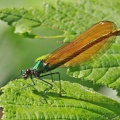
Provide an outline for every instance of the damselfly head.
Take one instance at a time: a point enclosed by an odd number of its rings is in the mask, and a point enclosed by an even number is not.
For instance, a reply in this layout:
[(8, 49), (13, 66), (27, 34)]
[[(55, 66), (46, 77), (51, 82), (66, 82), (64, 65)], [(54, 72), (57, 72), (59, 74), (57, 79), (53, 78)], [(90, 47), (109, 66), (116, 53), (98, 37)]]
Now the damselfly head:
[(25, 79), (27, 79), (31, 74), (31, 70), (29, 69), (24, 69), (26, 70), (21, 70), (22, 77)]

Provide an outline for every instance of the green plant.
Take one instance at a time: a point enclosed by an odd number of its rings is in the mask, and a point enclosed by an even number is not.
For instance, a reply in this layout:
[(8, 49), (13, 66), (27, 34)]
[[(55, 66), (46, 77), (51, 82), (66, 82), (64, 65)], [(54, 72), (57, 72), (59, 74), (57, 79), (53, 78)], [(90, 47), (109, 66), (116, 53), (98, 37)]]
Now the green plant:
[[(47, 86), (38, 80), (35, 80), (36, 85), (33, 87), (29, 87), (26, 89), (20, 90), (18, 89), (30, 84), (30, 80), (25, 81), (23, 80), (18, 80), (16, 81), (11, 81), (9, 84), (2, 88), (4, 94), (1, 95), (0, 100), (0, 106), (4, 108), (4, 120), (12, 119), (16, 120), (21, 119), (67, 119), (95, 119), (103, 120), (110, 119), (120, 119), (120, 103), (96, 92), (81, 85), (77, 83), (70, 83), (74, 81), (67, 82), (62, 80), (63, 97), (58, 97), (58, 92), (59, 89), (57, 80), (54, 84), (53, 89), (49, 91), (42, 101), (40, 101), (40, 96), (44, 90)], [(99, 21), (105, 20), (109, 20), (114, 22), (119, 26), (119, 17), (118, 15), (120, 11), (119, 8), (120, 3), (118, 0), (110, 1), (109, 0), (105, 3), (100, 0), (97, 1), (94, 0), (90, 1), (82, 1), (78, 3), (68, 3), (57, 1), (55, 5), (45, 4), (42, 9), (36, 8), (27, 9), (23, 8), (13, 8), (15, 9), (8, 8), (0, 10), (0, 19), (7, 22), (11, 26), (15, 27), (15, 33), (21, 34), (25, 37), (36, 38), (58, 38), (63, 37), (65, 41), (69, 41), (73, 39), (89, 27), (95, 23)], [(119, 69), (119, 61), (120, 57), (119, 50), (119, 36), (114, 42), (109, 50), (105, 53), (99, 58), (95, 61), (88, 64), (84, 63), (76, 67), (72, 67), (68, 69), (67, 73), (74, 77), (81, 78), (78, 80), (91, 81), (96, 84), (105, 85), (118, 91), (119, 96), (120, 87), (119, 76), (120, 76)], [(42, 35), (38, 35), (35, 30), (35, 28), (43, 26), (53, 29), (63, 31), (63, 34), (50, 36)]]

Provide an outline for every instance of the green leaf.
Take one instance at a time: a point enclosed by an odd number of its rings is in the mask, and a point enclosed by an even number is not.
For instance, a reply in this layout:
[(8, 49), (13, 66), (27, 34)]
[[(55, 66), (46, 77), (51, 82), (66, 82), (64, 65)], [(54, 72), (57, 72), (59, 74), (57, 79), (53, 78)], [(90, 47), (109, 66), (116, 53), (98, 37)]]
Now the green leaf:
[(101, 120), (112, 119), (116, 119), (114, 118), (120, 119), (120, 112), (119, 107), (120, 109), (120, 103), (117, 102), (94, 91), (91, 89), (89, 89), (80, 85), (76, 83), (73, 83), (62, 81), (62, 86), (63, 96), (59, 98), (58, 90), (59, 92), (59, 82), (56, 81), (53, 85), (53, 87), (42, 99), (41, 95), (42, 95), (44, 90), (48, 87), (48, 85), (43, 83), (36, 79), (35, 80), (36, 85), (25, 89), (21, 89), (21, 88), (26, 87), (31, 83), (30, 79), (26, 81), (22, 80), (20, 80), (12, 81), (1, 90), (4, 92), (0, 97), (0, 106), (4, 107), (4, 112), (3, 119), (5, 120), (12, 119), (16, 120), (27, 119), (38, 119), (36, 120), (43, 119), (47, 119), (51, 120), (56, 119), (70, 119), (74, 120), (78, 119), (86, 120), (86, 116), (88, 120), (97, 120), (97, 119)]
[[(10, 9), (12, 8), (1, 9), (0, 14), (0, 19), (7, 22), (11, 25), (15, 27), (15, 32), (23, 35), (27, 37), (39, 38), (48, 38), (52, 37), (54, 38), (65, 37), (64, 41), (69, 40), (71, 40), (77, 36), (83, 31), (90, 26), (99, 21), (104, 20), (110, 20), (120, 25), (119, 16), (120, 9), (119, 8), (120, 2), (117, 0), (112, 1), (106, 0), (108, 1), (104, 2), (100, 0), (95, 0), (91, 1), (87, 0), (89, 1), (80, 1), (79, 3), (73, 2), (75, 3), (67, 3), (59, 1), (54, 5), (46, 4), (41, 8), (34, 8), (28, 9), (22, 8), (18, 8)], [(120, 91), (120, 82), (119, 63), (120, 59), (119, 49), (120, 47), (118, 38), (108, 51), (108, 52), (103, 55), (102, 57), (95, 61), (90, 63), (84, 63), (76, 67), (68, 69), (68, 74), (72, 76), (86, 80), (92, 81), (97, 84), (105, 85), (109, 87), (113, 88), (119, 91)], [(64, 32), (63, 35), (59, 36), (39, 36), (36, 34), (34, 34), (30, 31), (39, 26), (45, 26), (49, 27), (53, 29), (57, 29)]]
[[(118, 38), (114, 44), (113, 43), (110, 49), (99, 58), (97, 59), (96, 57), (96, 60), (92, 61), (85, 62), (77, 66), (71, 67), (67, 70), (67, 74), (69, 74), (69, 75), (77, 78), (81, 78), (83, 80), (91, 81), (96, 84), (105, 85), (108, 87), (112, 88), (118, 91), (119, 92), (120, 90), (120, 61), (119, 63), (120, 59), (120, 48), (119, 50), (120, 46)], [(118, 93), (119, 96), (120, 93)]]
[[(69, 2), (56, 1), (56, 4), (52, 5), (46, 3), (40, 8), (31, 8), (27, 9), (23, 8), (5, 8), (0, 10), (0, 19), (6, 22), (10, 25), (14, 27), (15, 27), (15, 33), (18, 33), (24, 35), (25, 37), (40, 38), (57, 38), (64, 37), (64, 41), (69, 41), (73, 39), (84, 31), (89, 27), (96, 23), (96, 22), (104, 20), (109, 20), (114, 22), (118, 25), (120, 25), (119, 16), (120, 9), (119, 8), (120, 4), (119, 0), (110, 1), (108, 0), (105, 2), (104, 2), (100, 0), (88, 0), (86, 1), (82, 0), (78, 2), (67, 3)], [(38, 27), (39, 26), (45, 26), (52, 29), (61, 31), (63, 32), (62, 35), (48, 35), (50, 36), (44, 35), (39, 35), (35, 33), (31, 33), (33, 29)], [(114, 18), (113, 16), (114, 14)]]
[[(101, 120), (112, 119), (120, 119), (120, 103), (95, 92), (80, 85), (75, 83), (65, 82), (62, 81), (62, 88), (64, 92), (63, 97), (59, 97), (58, 93), (59, 89), (58, 82), (55, 82), (53, 89), (48, 92), (44, 98), (40, 102), (40, 97), (43, 93), (47, 86), (46, 84), (40, 83), (36, 79), (36, 86), (20, 90), (18, 89), (28, 85), (26, 83), (26, 81), (18, 80), (18, 81), (11, 82), (3, 88), (3, 93), (0, 97), (0, 106), (4, 108), (4, 114), (3, 116), (4, 120), (8, 120), (13, 119), (15, 120), (24, 119), (73, 119), (71, 120), (81, 119), (86, 120), (86, 117), (91, 120), (95, 120), (97, 119)], [(106, 0), (106, 2), (99, 0), (89, 0), (85, 1), (80, 0), (80, 2), (66, 3), (59, 1), (54, 5), (44, 4), (43, 8), (33, 8), (29, 9), (21, 8), (16, 8), (12, 9), (10, 8), (0, 9), (0, 19), (6, 22), (15, 28), (15, 33), (23, 35), (26, 37), (39, 38), (55, 38), (64, 37), (64, 41), (68, 41), (73, 39), (80, 34), (89, 27), (99, 21), (105, 20), (109, 20), (115, 22), (119, 27), (120, 23), (119, 15), (120, 11), (119, 7), (120, 5), (119, 0), (110, 1)], [(72, 76), (79, 78), (83, 80), (91, 81), (97, 84), (103, 84), (120, 91), (119, 74), (119, 48), (120, 48), (118, 39), (105, 54), (95, 61), (81, 64), (81, 65), (68, 69), (68, 73)], [(42, 27), (44, 26), (56, 30), (56, 29), (63, 32), (63, 35), (48, 35), (39, 35), (34, 33), (34, 29), (38, 27)], [(30, 83), (30, 79), (27, 82)]]

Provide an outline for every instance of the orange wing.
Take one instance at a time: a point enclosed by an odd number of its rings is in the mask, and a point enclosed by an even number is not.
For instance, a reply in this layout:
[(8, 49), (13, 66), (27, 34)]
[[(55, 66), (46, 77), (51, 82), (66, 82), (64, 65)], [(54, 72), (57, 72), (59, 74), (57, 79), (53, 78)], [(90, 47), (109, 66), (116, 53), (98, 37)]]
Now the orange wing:
[(76, 65), (85, 61), (89, 59), (94, 55), (97, 55), (98, 51), (103, 50), (101, 51), (105, 51), (111, 44), (113, 39), (112, 38), (118, 34), (120, 34), (120, 30), (114, 30), (116, 29), (116, 25), (112, 22), (108, 21), (102, 21), (98, 23), (91, 27), (86, 31), (77, 37), (76, 39), (69, 43), (65, 45), (54, 51), (46, 57), (45, 62), (47, 62), (49, 65), (50, 66), (54, 68), (58, 67), (64, 64), (66, 66), (71, 66)]

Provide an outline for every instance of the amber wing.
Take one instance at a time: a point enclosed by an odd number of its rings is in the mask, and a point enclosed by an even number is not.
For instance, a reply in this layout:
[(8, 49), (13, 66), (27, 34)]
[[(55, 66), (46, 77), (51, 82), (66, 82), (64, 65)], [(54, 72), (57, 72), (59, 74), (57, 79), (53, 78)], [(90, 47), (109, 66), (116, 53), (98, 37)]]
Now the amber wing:
[(64, 64), (66, 67), (71, 66), (79, 64), (89, 59), (95, 55), (96, 57), (99, 53), (100, 55), (100, 51), (106, 51), (108, 49), (112, 42), (114, 37), (120, 32), (119, 30), (116, 30), (116, 26), (113, 22), (107, 21), (102, 21), (98, 23), (89, 28), (89, 29), (80, 35), (75, 39), (71, 42), (61, 47), (54, 51), (46, 57), (45, 62), (46, 62), (50, 65), (49, 66), (53, 68), (53, 69), (60, 66)]

